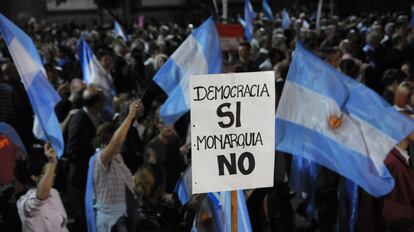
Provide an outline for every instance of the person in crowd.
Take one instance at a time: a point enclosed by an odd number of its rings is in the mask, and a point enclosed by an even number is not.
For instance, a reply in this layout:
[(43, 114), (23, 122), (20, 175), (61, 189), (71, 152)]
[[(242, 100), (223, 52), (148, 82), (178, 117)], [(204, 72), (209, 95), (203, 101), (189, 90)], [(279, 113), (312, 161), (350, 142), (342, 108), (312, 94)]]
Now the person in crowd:
[(22, 222), (22, 232), (31, 231), (60, 232), (68, 232), (66, 225), (68, 221), (65, 209), (62, 202), (59, 194), (57, 190), (53, 188), (54, 181), (57, 162), (57, 158), (56, 153), (49, 143), (48, 141), (44, 146), (44, 154), (40, 151), (30, 154), (29, 158), (27, 162), (18, 166), (16, 172), (23, 183), (25, 183), (30, 186), (30, 189), (18, 199), (17, 206), (21, 222)]
[(384, 91), (382, 95), (385, 100), (390, 104), (393, 105), (394, 103), (395, 93), (397, 88), (402, 82), (405, 78), (405, 76), (403, 72), (397, 69), (387, 69), (384, 73), (382, 78), (382, 82), (384, 86)]
[(165, 193), (165, 175), (160, 165), (152, 164), (145, 164), (138, 169), (133, 178), (135, 193), (136, 197), (132, 206), (131, 218), (132, 222), (130, 231), (154, 232), (171, 231), (178, 231), (179, 223), (179, 214), (177, 205), (178, 205), (177, 199), (171, 194)]
[(83, 202), (86, 184), (88, 164), (89, 158), (93, 155), (94, 151), (93, 140), (96, 134), (96, 128), (100, 125), (102, 120), (100, 119), (99, 114), (102, 110), (103, 104), (103, 95), (101, 91), (94, 87), (87, 87), (82, 96), (84, 107), (75, 113), (69, 121), (63, 135), (65, 139), (65, 152), (64, 156), (69, 160), (68, 176), (73, 193), (69, 193), (70, 197), (72, 203), (70, 205), (73, 209), (75, 215), (69, 215), (79, 222), (75, 224), (85, 228)]
[(126, 93), (136, 91), (136, 84), (134, 80), (132, 75), (130, 66), (125, 58), (128, 52), (128, 48), (123, 42), (119, 41), (114, 45), (115, 57), (113, 62), (113, 66), (112, 77), (114, 78), (113, 83), (117, 93)]
[(96, 141), (99, 145), (99, 148), (95, 154), (96, 159), (94, 163), (93, 178), (96, 214), (96, 223), (97, 231), (102, 232), (110, 232), (114, 225), (120, 231), (125, 231), (126, 225), (123, 217), (127, 215), (126, 196), (127, 191), (133, 192), (132, 174), (124, 162), (120, 153), (129, 129), (142, 105), (139, 101), (133, 101), (129, 106), (129, 111), (127, 116), (117, 130), (114, 124), (109, 123), (105, 123), (98, 127)]
[(145, 151), (146, 155), (146, 161), (153, 164), (157, 164), (161, 166), (165, 173), (166, 179), (166, 193), (172, 193), (175, 186), (180, 176), (180, 174), (185, 168), (184, 157), (183, 159), (184, 154), (181, 153), (180, 149), (181, 145), (179, 136), (177, 134), (174, 129), (174, 125), (165, 125), (158, 113), (157, 118), (157, 126), (160, 133), (148, 143)]
[(251, 47), (249, 43), (247, 42), (240, 42), (238, 48), (238, 59), (235, 61), (234, 66), (235, 72), (251, 72), (258, 71), (258, 66), (256, 62), (253, 59), (250, 52), (251, 51)]
[(82, 96), (83, 92), (86, 88), (87, 87), (83, 80), (76, 78), (74, 78), (70, 83), (70, 93), (69, 97), (65, 98), (61, 98), (63, 99), (57, 104), (55, 108), (55, 112), (58, 118), (58, 119), (62, 124), (62, 129), (64, 130), (68, 121), (70, 120), (71, 116), (73, 116), (83, 105), (82, 100)]
[[(131, 173), (135, 173), (140, 166), (143, 165), (144, 159), (144, 151), (143, 136), (146, 128), (139, 120), (143, 112), (143, 108), (139, 108), (141, 109), (138, 111), (134, 121), (128, 131), (128, 133), (121, 153), (126, 165), (130, 169)], [(127, 98), (121, 105), (121, 110), (120, 117), (122, 121), (128, 114), (128, 107), (132, 101), (130, 95), (128, 100)]]
[(22, 185), (18, 182), (14, 173), (14, 168), (16, 163), (24, 161), (27, 156), (26, 150), (20, 138), (14, 128), (7, 124), (0, 121), (0, 218), (2, 219), (0, 222), (0, 231), (7, 231), (16, 232), (20, 231), (21, 225), (17, 211), (16, 204), (16, 196), (22, 189)]
[[(410, 143), (414, 142), (414, 132), (413, 132), (397, 145), (387, 156), (384, 162), (391, 175), (394, 179), (395, 183), (394, 187), (391, 192), (385, 195), (383, 202), (383, 212), (385, 224), (389, 229), (394, 228), (400, 228), (405, 225), (406, 229), (397, 231), (413, 231), (414, 229), (414, 170), (410, 168), (413, 164), (413, 162), (410, 158), (407, 150)], [(403, 111), (402, 113), (411, 118), (414, 117), (412, 111)]]
[(413, 100), (411, 99), (413, 94), (413, 86), (407, 82), (402, 82), (398, 87), (395, 92), (394, 103), (394, 107), (396, 107), (398, 111), (399, 110), (405, 110), (412, 111), (411, 105)]
[(26, 149), (30, 148), (34, 141), (34, 137), (32, 132), (34, 116), (28, 97), (23, 85), (20, 81), (20, 78), (14, 65), (8, 60), (2, 64), (2, 71), (0, 71), (0, 121), (10, 124), (17, 132), (25, 145)]

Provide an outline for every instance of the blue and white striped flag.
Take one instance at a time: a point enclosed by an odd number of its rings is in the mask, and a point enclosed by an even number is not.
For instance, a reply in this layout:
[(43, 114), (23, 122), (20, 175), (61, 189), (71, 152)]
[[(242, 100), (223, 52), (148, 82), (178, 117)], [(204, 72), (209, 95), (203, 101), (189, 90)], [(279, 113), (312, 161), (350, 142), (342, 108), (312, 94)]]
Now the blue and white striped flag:
[(238, 16), (238, 21), (242, 26), (244, 28), (246, 24), (245, 20), (239, 15)]
[[(227, 191), (228, 192), (208, 193), (206, 199), (204, 199), (208, 202), (200, 207), (199, 212), (205, 210), (212, 217), (214, 224), (214, 231), (221, 232), (231, 232), (231, 192)], [(251, 232), (252, 230), (249, 216), (246, 204), (246, 200), (244, 196), (244, 192), (242, 190), (237, 191), (238, 214), (237, 212), (238, 220), (238, 232)], [(198, 219), (196, 216), (193, 226), (192, 232), (201, 231), (198, 227), (202, 227), (197, 220)]]
[(35, 121), (33, 131), (36, 137), (43, 140), (49, 140), (59, 158), (62, 155), (64, 147), (63, 138), (61, 128), (54, 111), (55, 105), (60, 101), (60, 97), (49, 82), (41, 60), (37, 50), (33, 42), (29, 36), (0, 13), (0, 31), (12, 57), (30, 100), (35, 116)]
[(174, 192), (176, 192), (182, 206), (183, 205), (184, 205), (191, 199), (192, 195), (192, 170), (190, 165), (184, 172), (184, 173), (180, 178), (177, 183), (174, 189)]
[(264, 14), (269, 20), (273, 21), (274, 19), (274, 17), (270, 6), (268, 2), (268, 0), (262, 0), (262, 6)]
[(276, 149), (282, 151), (304, 157), (330, 169), (346, 177), (356, 183), (373, 196), (381, 196), (390, 192), (394, 186), (394, 181), (383, 162), (390, 150), (414, 130), (414, 123), (409, 119), (397, 111), (371, 90), (362, 84), (344, 75), (309, 52), (298, 41), (276, 115)]
[(245, 22), (244, 29), (245, 36), (248, 42), (250, 42), (253, 38), (253, 23), (255, 16), (253, 8), (251, 4), (250, 0), (245, 0), (244, 13), (244, 18)]
[(287, 11), (286, 10), (285, 8), (282, 12), (282, 29), (285, 30), (290, 26), (291, 22), (290, 17)]
[(86, 190), (85, 191), (85, 203), (84, 201), (85, 207), (85, 213), (87, 225), (87, 231), (90, 232), (97, 232), (96, 218), (94, 205), (95, 207), (95, 197), (94, 182), (93, 178), (94, 168), (95, 162), (99, 152), (101, 152), (97, 149), (94, 155), (90, 157), (89, 164), (87, 178)]
[(77, 48), (77, 52), (79, 59), (81, 65), (83, 78), (86, 84), (95, 86), (99, 88), (103, 91), (105, 97), (104, 102), (104, 110), (103, 108), (104, 117), (111, 119), (114, 112), (112, 104), (112, 99), (117, 94), (111, 80), (109, 78), (110, 73), (107, 73), (101, 65), (87, 43), (84, 38), (80, 38), (78, 42)]
[(114, 32), (116, 37), (120, 37), (126, 42), (127, 42), (127, 38), (119, 23), (115, 20), (114, 23)]
[(167, 94), (168, 98), (161, 108), (160, 115), (166, 124), (171, 124), (175, 122), (184, 114), (189, 110), (190, 104), (188, 95), (189, 87), (189, 79), (191, 75), (208, 74), (215, 74), (221, 72), (222, 66), (220, 40), (214, 22), (211, 17), (199, 27), (192, 32), (161, 68), (155, 75), (153, 79)]

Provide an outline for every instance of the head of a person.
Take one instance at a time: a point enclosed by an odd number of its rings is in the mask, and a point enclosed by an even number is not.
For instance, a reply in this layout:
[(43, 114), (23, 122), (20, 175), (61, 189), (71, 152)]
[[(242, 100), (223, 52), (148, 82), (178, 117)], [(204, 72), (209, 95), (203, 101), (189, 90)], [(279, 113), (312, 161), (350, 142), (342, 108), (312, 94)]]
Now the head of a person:
[(402, 50), (406, 49), (408, 46), (408, 42), (406, 37), (402, 36), (397, 34), (392, 37), (392, 46), (397, 49)]
[[(122, 93), (117, 95), (116, 95), (113, 100), (114, 111), (117, 113), (125, 113), (122, 111), (125, 111), (123, 108), (125, 108), (125, 104), (128, 100), (130, 97), (131, 96), (127, 93)], [(129, 112), (125, 112), (126, 114)], [(125, 110), (128, 111), (128, 107), (127, 110)]]
[(165, 190), (165, 185), (163, 176), (162, 171), (158, 165), (154, 164), (145, 164), (140, 166), (136, 172), (133, 177), (133, 185), (135, 193), (139, 196), (144, 196), (151, 199), (160, 196)]
[(168, 59), (167, 55), (163, 54), (159, 54), (155, 56), (155, 69), (158, 70), (162, 67), (167, 60)]
[(345, 39), (341, 41), (339, 45), (339, 48), (342, 52), (343, 53), (353, 54), (353, 46), (352, 42), (348, 39)]
[(380, 46), (380, 42), (382, 37), (377, 33), (373, 32), (371, 32), (367, 35), (366, 39), (366, 43), (374, 47), (375, 48)]
[(122, 42), (117, 42), (114, 46), (114, 51), (116, 55), (124, 57), (122, 56), (125, 56), (128, 52), (128, 47)]
[(111, 70), (113, 65), (113, 58), (110, 52), (108, 51), (103, 50), (98, 52), (98, 58), (101, 65), (105, 70)]
[(109, 144), (113, 135), (117, 129), (115, 124), (114, 123), (106, 122), (98, 126), (96, 133), (95, 140), (94, 138), (95, 147), (103, 148), (104, 147)]
[(44, 174), (45, 170), (45, 165), (49, 162), (48, 158), (44, 154), (44, 149), (40, 146), (38, 147), (34, 147), (30, 149), (30, 154), (27, 159), (21, 160), (17, 160), (15, 165), (14, 172), (17, 180), (25, 185), (32, 187), (36, 187), (38, 183)]
[(382, 78), (381, 80), (385, 88), (386, 88), (392, 92), (395, 93), (396, 90), (399, 85), (401, 84), (405, 77), (405, 74), (401, 71), (397, 69), (387, 69), (384, 73)]
[(386, 35), (390, 36), (390, 37), (394, 34), (395, 30), (395, 24), (392, 22), (390, 22), (386, 24), (384, 30)]
[(245, 41), (241, 42), (240, 41), (238, 48), (238, 55), (240, 60), (247, 61), (250, 59), (250, 53), (251, 47), (249, 43)]
[(259, 38), (259, 45), (261, 48), (270, 49), (271, 43), (271, 41), (267, 35), (265, 36), (261, 36), (263, 37)]
[(17, 70), (15, 66), (11, 61), (8, 61), (4, 63), (3, 64), (1, 68), (2, 68), (3, 76), (5, 80), (14, 82), (19, 81), (20, 81), (20, 78)]
[(83, 105), (89, 109), (92, 110), (97, 113), (101, 111), (103, 107), (103, 94), (101, 90), (93, 86), (89, 86), (83, 91), (82, 96)]
[(356, 79), (358, 75), (358, 67), (355, 62), (351, 59), (343, 59), (339, 64), (339, 69), (341, 72), (354, 79)]
[(275, 65), (273, 69), (275, 73), (276, 79), (281, 79), (286, 80), (288, 74), (289, 66), (289, 62), (280, 62)]
[(87, 86), (83, 81), (83, 80), (77, 78), (73, 78), (70, 84), (70, 91), (71, 97), (70, 97), (73, 104), (77, 106), (81, 106), (82, 104), (83, 99), (82, 98), (83, 93), (87, 87)]
[(161, 109), (158, 109), (156, 115), (156, 124), (161, 136), (166, 139), (168, 139), (172, 137), (174, 133), (174, 124), (168, 125), (167, 126), (161, 117), (159, 111)]
[(142, 60), (143, 56), (143, 49), (137, 46), (136, 46), (132, 48), (131, 53), (131, 57), (136, 60)]
[(55, 87), (57, 87), (58, 83), (59, 76), (58, 72), (54, 66), (54, 65), (51, 64), (50, 63), (46, 64), (44, 66), (47, 76), (47, 78), (51, 84)]
[(414, 62), (410, 61), (409, 62), (405, 62), (401, 67), (401, 71), (406, 75), (406, 80), (409, 81), (414, 81)]
[(412, 103), (414, 103), (413, 94), (413, 86), (410, 84), (406, 82), (402, 82), (397, 88), (395, 92), (394, 101), (394, 105), (401, 109), (407, 109), (407, 107), (413, 105)]
[(155, 56), (156, 55), (160, 52), (160, 48), (155, 41), (151, 41), (148, 46), (148, 52), (151, 56)]

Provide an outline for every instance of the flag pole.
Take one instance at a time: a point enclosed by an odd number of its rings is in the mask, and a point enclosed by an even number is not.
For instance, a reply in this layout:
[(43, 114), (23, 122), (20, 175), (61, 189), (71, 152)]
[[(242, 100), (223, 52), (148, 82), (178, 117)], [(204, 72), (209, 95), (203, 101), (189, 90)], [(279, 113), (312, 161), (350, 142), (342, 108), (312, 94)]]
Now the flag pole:
[(231, 191), (231, 232), (237, 232), (238, 230), (238, 200), (237, 191)]

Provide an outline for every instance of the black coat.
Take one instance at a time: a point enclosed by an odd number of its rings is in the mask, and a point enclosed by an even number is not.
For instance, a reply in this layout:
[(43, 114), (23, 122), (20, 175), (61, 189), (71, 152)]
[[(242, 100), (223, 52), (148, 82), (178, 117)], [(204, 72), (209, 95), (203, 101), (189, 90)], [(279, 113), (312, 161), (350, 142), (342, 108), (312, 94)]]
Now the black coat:
[(72, 182), (75, 186), (84, 189), (86, 185), (86, 180), (89, 158), (94, 154), (93, 140), (96, 134), (96, 129), (86, 112), (82, 109), (77, 112), (70, 120), (68, 124), (67, 128), (64, 132), (65, 142), (65, 155), (69, 160), (69, 161), (75, 165), (76, 169)]

